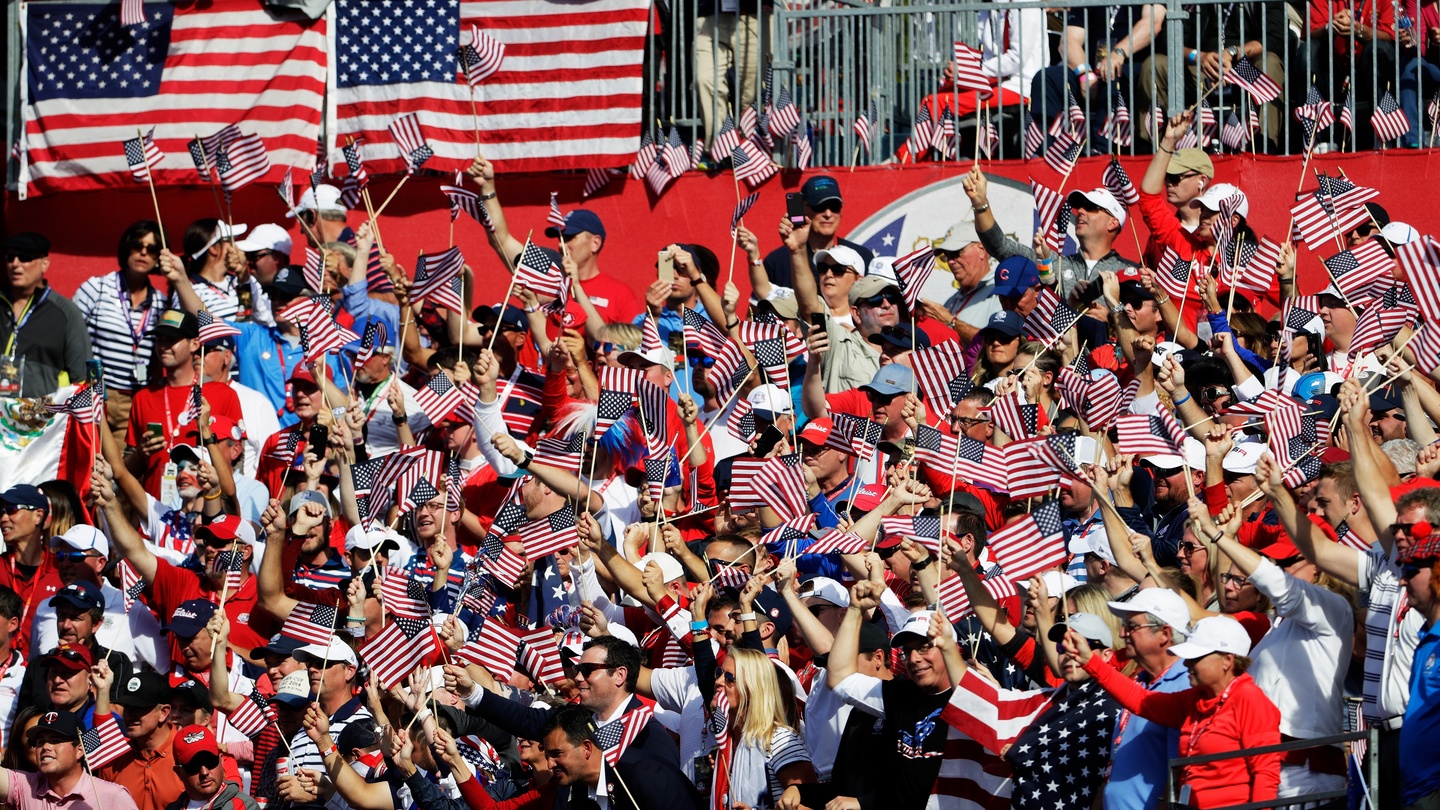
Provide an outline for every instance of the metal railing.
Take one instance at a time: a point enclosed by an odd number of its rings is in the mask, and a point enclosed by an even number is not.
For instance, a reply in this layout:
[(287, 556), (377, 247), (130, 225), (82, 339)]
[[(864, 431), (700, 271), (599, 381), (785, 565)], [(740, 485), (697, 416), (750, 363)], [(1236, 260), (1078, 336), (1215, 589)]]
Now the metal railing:
[[(1305, 739), (1220, 753), (1170, 759), (1167, 774), (1166, 796), (1168, 805), (1175, 810), (1190, 810), (1191, 806), (1178, 802), (1175, 771), (1183, 766), (1274, 753), (1281, 753), (1366, 740), (1369, 753), (1366, 763), (1367, 776), (1365, 782), (1370, 808), (1379, 808), (1379, 730), (1370, 728), (1319, 738)], [(1344, 798), (1349, 794), (1348, 789), (1325, 791), (1278, 799), (1231, 805), (1216, 810), (1265, 810)], [(1347, 754), (1347, 771), (1349, 758)]]
[[(1103, 0), (1071, 0), (1062, 9), (1042, 0), (929, 4), (912, 0), (876, 5), (850, 0), (820, 0), (771, 6), (707, 0), (678, 0), (661, 10), (661, 28), (649, 42), (645, 121), (678, 126), (687, 138), (712, 136), (728, 114), (738, 121), (745, 102), (762, 93), (765, 74), (773, 71), (775, 95), (788, 90), (809, 130), (815, 163), (823, 165), (875, 164), (894, 159), (924, 102), (937, 117), (946, 107), (956, 110), (956, 159), (968, 159), (986, 115), (967, 114), (976, 106), (942, 81), (956, 41), (963, 41), (990, 57), (1002, 52), (1003, 95), (987, 115), (1000, 136), (1000, 157), (1021, 157), (1022, 96), (1042, 129), (1074, 103), (1086, 114), (1087, 153), (1147, 154), (1154, 150), (1145, 123), (1152, 107), (1169, 119), (1203, 99), (1214, 119), (1212, 151), (1299, 154), (1311, 145), (1294, 113), (1314, 84), (1338, 115), (1348, 93), (1353, 96), (1353, 131), (1337, 123), (1315, 133), (1317, 151), (1429, 146), (1436, 126), (1425, 108), (1440, 88), (1440, 45), (1424, 49), (1429, 32), (1402, 0), (1358, 0), (1352, 26), (1310, 18), (1310, 3), (1208, 1), (1117, 4)], [(1282, 89), (1276, 101), (1258, 106), (1241, 87), (1219, 80), (1242, 58)], [(1377, 144), (1369, 118), (1387, 92), (1411, 122), (1411, 132), (1400, 141)], [(1120, 98), (1129, 109), (1134, 137), (1127, 146), (1112, 145), (1100, 129)], [(872, 149), (862, 149), (852, 125), (874, 100), (880, 114)], [(729, 53), (712, 34), (751, 29), (758, 34)], [(1219, 142), (1231, 114), (1245, 135), (1238, 147)], [(1369, 37), (1376, 28), (1423, 45), (1419, 50)], [(1077, 80), (1088, 65), (1110, 80)], [(777, 144), (776, 157), (793, 166), (791, 151)]]

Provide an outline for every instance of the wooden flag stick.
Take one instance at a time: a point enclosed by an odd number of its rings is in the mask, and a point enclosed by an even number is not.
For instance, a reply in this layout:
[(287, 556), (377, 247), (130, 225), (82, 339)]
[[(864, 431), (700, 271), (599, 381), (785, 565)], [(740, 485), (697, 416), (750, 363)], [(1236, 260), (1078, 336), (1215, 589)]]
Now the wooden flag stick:
[(153, 179), (153, 173), (149, 164), (148, 158), (144, 157), (144, 135), (137, 127), (137, 136), (141, 142), (142, 159), (146, 164), (146, 177), (156, 217), (156, 222), (159, 226), (159, 234), (162, 250), (167, 250), (165, 232), (158, 204), (158, 199)]
[(374, 213), (374, 218), (378, 218), (384, 211), (391, 201), (408, 180), (411, 175), (407, 173), (400, 181), (382, 203), (380, 207)]

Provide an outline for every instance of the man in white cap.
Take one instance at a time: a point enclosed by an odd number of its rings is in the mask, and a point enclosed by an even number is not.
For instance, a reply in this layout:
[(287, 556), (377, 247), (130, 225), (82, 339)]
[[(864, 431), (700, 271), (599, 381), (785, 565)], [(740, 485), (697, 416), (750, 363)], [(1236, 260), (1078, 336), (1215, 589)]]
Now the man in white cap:
[(1064, 299), (1081, 284), (1095, 281), (1101, 271), (1118, 271), (1137, 264), (1119, 255), (1114, 246), (1126, 223), (1126, 209), (1108, 189), (1102, 187), (1086, 191), (1072, 191), (1066, 199), (1071, 208), (1075, 239), (1080, 250), (1073, 254), (1054, 255), (1042, 240), (1036, 240), (1032, 247), (1006, 235), (997, 222), (988, 200), (988, 181), (976, 165), (965, 178), (964, 185), (975, 215), (975, 226), (982, 244), (991, 257), (1000, 261), (1015, 255), (1022, 255), (1035, 261), (1040, 270), (1042, 283), (1052, 287)]
[[(813, 330), (807, 342), (813, 358), (806, 368), (806, 376), (818, 375), (826, 392), (833, 393), (857, 387), (869, 380), (880, 366), (880, 350), (870, 339), (887, 328), (905, 325), (907, 308), (897, 282), (883, 276), (858, 276), (863, 267), (859, 255), (841, 245), (815, 254), (820, 296), (807, 278), (801, 277), (796, 291), (802, 320), (809, 321), (817, 312), (826, 314), (824, 330)], [(844, 289), (843, 310), (836, 301)]]
[[(1136, 466), (1145, 469), (1153, 480), (1152, 498), (1146, 503), (1131, 503), (1129, 487), (1117, 486), (1115, 493), (1117, 509), (1129, 525), (1143, 524), (1152, 538), (1152, 548), (1156, 561), (1162, 566), (1178, 565), (1177, 554), (1188, 524), (1188, 501), (1190, 492), (1203, 493), (1206, 464), (1205, 447), (1196, 439), (1187, 436), (1182, 449), (1184, 454), (1156, 454), (1136, 459)], [(1147, 528), (1151, 525), (1156, 526), (1152, 532)]]
[[(318, 247), (311, 237), (311, 231), (325, 244), (337, 241), (348, 241), (353, 238), (353, 233), (347, 224), (348, 209), (341, 200), (341, 191), (332, 185), (322, 184), (304, 192), (295, 210), (302, 222), (309, 227), (304, 236), (312, 247)], [(287, 212), (287, 218), (295, 215)]]
[(292, 240), (288, 232), (279, 224), (265, 223), (257, 226), (244, 237), (236, 242), (235, 246), (245, 254), (247, 264), (252, 274), (262, 284), (270, 283), (280, 268), (288, 266), (292, 249)]
[[(242, 223), (229, 224), (216, 218), (205, 218), (193, 221), (186, 230), (183, 240), (184, 259), (190, 280), (203, 306), (216, 318), (233, 321), (241, 314), (240, 281), (249, 277), (244, 255), (235, 244), (235, 239), (246, 232), (247, 226)], [(171, 308), (181, 308), (181, 297), (177, 294), (172, 294)]]
[[(1182, 692), (1190, 687), (1188, 672), (1182, 660), (1170, 651), (1170, 647), (1184, 640), (1189, 624), (1189, 612), (1184, 600), (1178, 593), (1162, 588), (1146, 588), (1126, 602), (1109, 602), (1110, 611), (1122, 619), (1121, 635), (1127, 659), (1138, 663), (1142, 671), (1135, 679), (1150, 691), (1167, 693)], [(1104, 807), (1139, 810), (1155, 806), (1168, 776), (1168, 760), (1178, 755), (1178, 730), (1167, 728), (1126, 711), (1117, 722), (1113, 744), (1111, 773), (1104, 790)]]
[(992, 315), (1003, 310), (1003, 303), (995, 293), (995, 275), (991, 259), (981, 244), (974, 221), (961, 221), (951, 226), (942, 239), (933, 243), (937, 266), (948, 271), (953, 277), (957, 290), (941, 305), (927, 299), (920, 299), (920, 312), (955, 331), (962, 344), (969, 345), (977, 333), (987, 325)]
[[(363, 691), (357, 695), (358, 660), (354, 651), (337, 636), (331, 636), (328, 645), (307, 645), (294, 651), (293, 658), (305, 665), (310, 681), (310, 688), (321, 711), (328, 717), (330, 733), (337, 736), (353, 721), (372, 716), (365, 703)], [(302, 728), (290, 738), (290, 774), (295, 774), (300, 767), (322, 774), (322, 783), (328, 783), (322, 753)], [(281, 776), (279, 788), (283, 796), (289, 787), (293, 792), (299, 786), (287, 784), (294, 776)]]

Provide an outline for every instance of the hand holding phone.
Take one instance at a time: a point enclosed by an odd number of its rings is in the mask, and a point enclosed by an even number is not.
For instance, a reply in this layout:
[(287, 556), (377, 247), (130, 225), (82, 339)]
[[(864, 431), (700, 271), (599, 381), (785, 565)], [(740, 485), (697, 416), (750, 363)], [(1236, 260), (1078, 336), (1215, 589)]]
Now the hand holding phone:
[(657, 268), (659, 280), (673, 284), (675, 278), (674, 261), (668, 249), (659, 252), (657, 259)]
[(792, 192), (786, 194), (786, 205), (787, 215), (794, 226), (799, 227), (805, 225), (807, 220), (803, 195), (799, 193)]

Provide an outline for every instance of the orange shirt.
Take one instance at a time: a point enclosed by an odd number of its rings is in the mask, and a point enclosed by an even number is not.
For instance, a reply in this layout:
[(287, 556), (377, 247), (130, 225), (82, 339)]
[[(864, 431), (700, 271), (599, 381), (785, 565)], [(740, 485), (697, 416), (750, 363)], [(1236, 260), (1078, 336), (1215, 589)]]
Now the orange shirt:
[(131, 751), (103, 767), (95, 770), (95, 777), (117, 783), (124, 787), (134, 800), (139, 810), (163, 810), (184, 795), (184, 786), (174, 769), (176, 763), (173, 757), (172, 737), (175, 731), (167, 730), (163, 741), (152, 751), (137, 750), (132, 746)]

